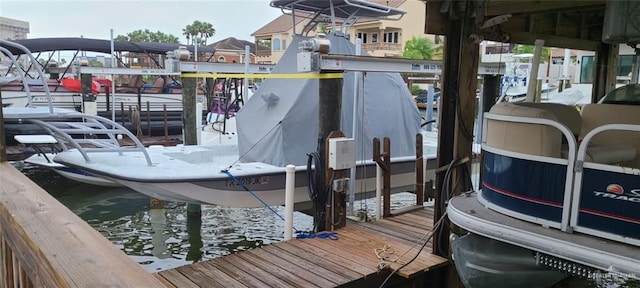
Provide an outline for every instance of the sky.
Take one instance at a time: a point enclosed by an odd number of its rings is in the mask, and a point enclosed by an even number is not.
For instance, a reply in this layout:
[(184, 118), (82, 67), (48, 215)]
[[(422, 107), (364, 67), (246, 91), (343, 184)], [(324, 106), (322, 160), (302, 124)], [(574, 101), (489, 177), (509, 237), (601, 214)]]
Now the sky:
[(110, 29), (113, 29), (114, 37), (140, 29), (148, 29), (152, 31), (159, 31), (179, 37), (181, 43), (187, 43), (182, 33), (182, 28), (196, 20), (211, 23), (216, 31), (215, 35), (208, 40), (208, 44), (230, 37), (253, 42), (252, 33), (282, 14), (281, 10), (269, 6), (270, 0), (133, 0), (126, 1), (92, 0), (76, 1), (70, 0), (0, 0), (0, 16), (30, 22), (30, 32), (27, 38), (64, 37), (80, 37), (110, 40)]

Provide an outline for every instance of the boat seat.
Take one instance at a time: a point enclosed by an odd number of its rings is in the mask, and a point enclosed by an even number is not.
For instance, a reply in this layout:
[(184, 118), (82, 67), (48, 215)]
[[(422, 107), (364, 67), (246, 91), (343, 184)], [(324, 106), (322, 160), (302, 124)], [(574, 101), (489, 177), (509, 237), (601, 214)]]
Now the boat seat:
[[(625, 167), (640, 168), (640, 132), (623, 131), (618, 130), (614, 131), (605, 131), (594, 136), (590, 142), (585, 160), (598, 163), (609, 164), (618, 164)], [(582, 121), (581, 133), (578, 139), (581, 140), (588, 132), (597, 127), (608, 124), (627, 124), (640, 125), (640, 106), (634, 105), (608, 104), (588, 104), (583, 106), (581, 113)]]
[[(566, 157), (566, 153), (562, 153), (562, 143), (566, 141), (562, 133), (554, 127), (546, 125), (525, 123), (519, 123), (503, 121), (488, 120), (487, 127), (486, 144), (489, 146), (510, 151), (535, 155), (559, 158)], [(580, 134), (581, 121), (579, 112), (573, 107), (555, 103), (506, 102), (502, 102), (493, 106), (489, 112), (493, 114), (537, 118), (546, 119), (558, 122), (564, 125), (575, 135)]]

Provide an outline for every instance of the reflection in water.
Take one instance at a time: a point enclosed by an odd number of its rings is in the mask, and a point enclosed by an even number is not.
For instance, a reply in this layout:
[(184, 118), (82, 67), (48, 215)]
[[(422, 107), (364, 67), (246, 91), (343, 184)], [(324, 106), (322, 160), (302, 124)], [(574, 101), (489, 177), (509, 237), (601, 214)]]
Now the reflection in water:
[[(202, 205), (202, 218), (187, 218), (186, 203), (167, 202), (164, 209), (150, 209), (150, 198), (127, 188), (117, 187), (103, 187), (81, 184), (67, 179), (47, 170), (26, 167), (22, 172), (46, 190), (63, 204), (107, 238), (120, 249), (151, 272), (172, 268), (280, 241), (284, 235), (284, 222), (266, 208), (233, 208), (210, 205)], [(299, 231), (310, 231), (313, 227), (313, 218), (295, 211), (294, 216), (294, 227)], [(392, 195), (392, 207), (401, 207), (415, 202), (415, 197), (411, 194), (406, 193)], [(358, 202), (354, 208), (366, 210), (368, 215), (374, 215), (374, 202), (370, 199)], [(284, 215), (284, 207), (273, 207), (279, 214)]]

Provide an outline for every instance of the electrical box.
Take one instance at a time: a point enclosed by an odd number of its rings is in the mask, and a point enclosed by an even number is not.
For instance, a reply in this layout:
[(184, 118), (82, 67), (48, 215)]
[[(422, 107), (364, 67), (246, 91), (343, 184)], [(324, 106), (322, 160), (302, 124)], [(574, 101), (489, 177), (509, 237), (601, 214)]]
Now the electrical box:
[(301, 52), (297, 54), (297, 71), (300, 72), (315, 72), (319, 71), (319, 54), (314, 52)]
[(336, 170), (340, 170), (349, 169), (355, 167), (355, 160), (356, 156), (355, 145), (355, 138), (339, 137), (337, 138), (329, 138), (328, 159), (328, 165), (330, 169)]

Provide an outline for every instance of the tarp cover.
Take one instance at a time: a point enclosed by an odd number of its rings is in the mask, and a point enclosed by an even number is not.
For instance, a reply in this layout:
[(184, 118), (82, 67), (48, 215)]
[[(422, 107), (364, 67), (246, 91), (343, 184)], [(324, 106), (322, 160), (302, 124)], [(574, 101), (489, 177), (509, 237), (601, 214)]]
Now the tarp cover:
[[(237, 115), (239, 151), (243, 162), (261, 162), (279, 166), (291, 164), (304, 165), (308, 159), (306, 154), (317, 150), (319, 114), (318, 110), (319, 96), (319, 79), (266, 79)], [(391, 139), (391, 157), (415, 155), (415, 137), (420, 131), (420, 113), (406, 85), (398, 73), (366, 73), (363, 86), (364, 96), (358, 99), (356, 147), (358, 160), (372, 158), (372, 139), (387, 137)], [(341, 112), (341, 130), (348, 136), (352, 136), (352, 124), (355, 72), (346, 72), (344, 77)], [(293, 41), (275, 67), (272, 73), (297, 73), (297, 64), (298, 42), (308, 38), (294, 35)], [(331, 42), (331, 54), (355, 55), (355, 46), (343, 37), (331, 35), (327, 37)]]

